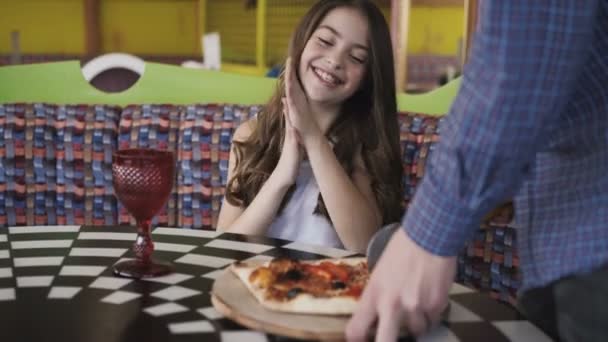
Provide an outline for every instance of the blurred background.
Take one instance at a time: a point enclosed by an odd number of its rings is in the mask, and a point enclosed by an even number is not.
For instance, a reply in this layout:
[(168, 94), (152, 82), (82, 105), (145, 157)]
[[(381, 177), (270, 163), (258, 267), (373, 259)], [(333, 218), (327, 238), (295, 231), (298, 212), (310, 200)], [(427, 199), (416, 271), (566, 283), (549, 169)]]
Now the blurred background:
[[(316, 0), (0, 0), (0, 65), (21, 64), (63, 60), (80, 60), (83, 66), (96, 57), (118, 52), (131, 55), (147, 61), (182, 65), (186, 67), (217, 69), (228, 72), (273, 77), (284, 59), (290, 34), (301, 17)], [(400, 90), (412, 93), (428, 91), (459, 74), (466, 53), (467, 27), (471, 27), (470, 0), (376, 0), (390, 26), (396, 59), (397, 85)], [(96, 81), (109, 90), (117, 90), (138, 79), (138, 72), (124, 68), (110, 73), (95, 75)]]

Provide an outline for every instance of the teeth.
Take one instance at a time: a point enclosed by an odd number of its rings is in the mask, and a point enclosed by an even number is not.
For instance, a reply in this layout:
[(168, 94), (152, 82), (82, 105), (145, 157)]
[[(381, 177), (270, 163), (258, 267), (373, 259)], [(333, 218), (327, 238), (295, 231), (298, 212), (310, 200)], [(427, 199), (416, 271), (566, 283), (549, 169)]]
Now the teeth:
[(315, 68), (316, 74), (325, 81), (332, 84), (337, 85), (340, 81), (332, 75), (319, 69)]

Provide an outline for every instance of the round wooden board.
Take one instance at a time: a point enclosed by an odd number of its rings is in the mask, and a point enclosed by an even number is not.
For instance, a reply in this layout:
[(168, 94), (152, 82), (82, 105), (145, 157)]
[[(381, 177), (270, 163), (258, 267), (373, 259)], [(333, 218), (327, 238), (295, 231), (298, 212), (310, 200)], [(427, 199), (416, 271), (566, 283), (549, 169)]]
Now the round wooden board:
[(300, 339), (310, 339), (330, 341), (344, 340), (344, 330), (350, 316), (339, 316), (286, 313), (263, 308), (240, 280), (230, 270), (225, 269), (215, 281), (212, 290), (211, 302), (217, 311), (242, 325), (252, 329), (274, 334)]
[[(211, 301), (216, 310), (231, 319), (248, 328), (278, 335), (286, 336), (298, 339), (330, 341), (341, 341), (345, 339), (344, 330), (351, 315), (343, 315), (339, 316), (287, 313), (264, 308), (250, 292), (236, 275), (226, 268), (216, 279), (213, 285), (211, 296)], [(449, 304), (442, 314), (442, 320), (446, 321), (450, 310)], [(407, 336), (407, 330), (403, 327), (400, 333), (400, 337)]]

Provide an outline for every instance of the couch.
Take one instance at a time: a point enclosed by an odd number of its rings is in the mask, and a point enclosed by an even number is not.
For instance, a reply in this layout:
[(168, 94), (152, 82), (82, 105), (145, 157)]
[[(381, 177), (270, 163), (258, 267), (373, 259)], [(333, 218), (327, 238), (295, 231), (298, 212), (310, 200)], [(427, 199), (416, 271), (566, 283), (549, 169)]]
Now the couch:
[[(275, 80), (217, 72), (190, 69), (147, 62), (144, 74), (133, 87), (122, 93), (108, 94), (95, 89), (83, 79), (78, 61), (69, 61), (6, 67), (0, 67), (0, 226), (49, 225), (100, 225), (133, 224), (132, 220), (114, 196), (111, 175), (111, 155), (117, 149), (131, 147), (148, 147), (174, 151), (177, 157), (177, 171), (173, 190), (168, 202), (154, 220), (156, 225), (189, 229), (214, 229), (224, 191), (232, 133), (239, 123), (256, 114), (275, 87)], [(476, 231), (475, 237), (463, 247), (458, 259), (458, 281), (484, 291), (501, 300), (512, 302), (520, 281), (516, 248), (516, 230), (510, 226), (512, 207), (507, 204), (493, 212)], [(459, 84), (457, 80), (431, 92), (417, 95), (398, 94), (399, 117), (403, 155), (405, 204), (409, 203), (424, 172), (425, 162), (439, 137), (439, 125), (457, 91)]]

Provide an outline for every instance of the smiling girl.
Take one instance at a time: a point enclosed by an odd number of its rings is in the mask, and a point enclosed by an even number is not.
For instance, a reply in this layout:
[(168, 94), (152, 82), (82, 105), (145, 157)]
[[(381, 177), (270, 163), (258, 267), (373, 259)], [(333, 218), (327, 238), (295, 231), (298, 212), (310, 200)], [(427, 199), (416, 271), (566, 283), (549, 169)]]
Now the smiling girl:
[(384, 16), (370, 0), (322, 0), (315, 4), (303, 18), (292, 37), (285, 69), (279, 79), (276, 93), (257, 117), (240, 125), (234, 135), (230, 159), (227, 189), (218, 222), (218, 229), (238, 233), (261, 235), (364, 252), (373, 234), (383, 225), (400, 220), (402, 212), (402, 166), (400, 157), (399, 130), (396, 112), (395, 84), (390, 34)]

